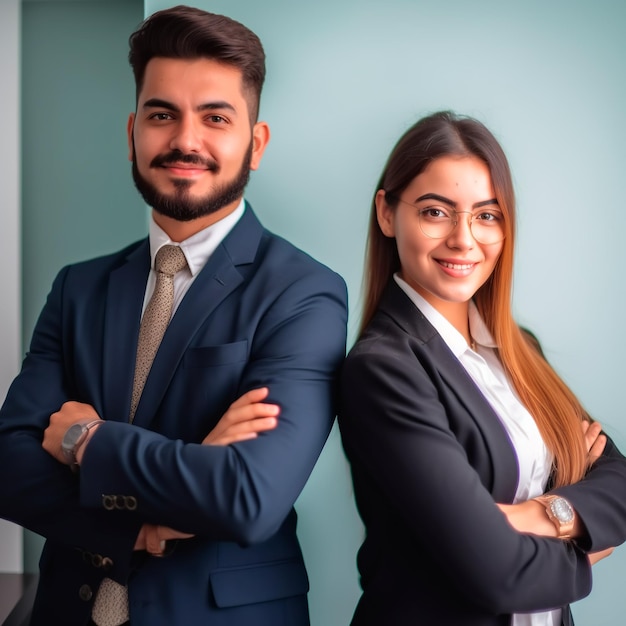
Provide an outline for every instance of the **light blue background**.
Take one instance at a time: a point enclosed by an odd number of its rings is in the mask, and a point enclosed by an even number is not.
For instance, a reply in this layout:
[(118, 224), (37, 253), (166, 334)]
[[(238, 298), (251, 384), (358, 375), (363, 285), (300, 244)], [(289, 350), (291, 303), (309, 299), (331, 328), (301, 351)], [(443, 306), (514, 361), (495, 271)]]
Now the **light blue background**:
[[(260, 170), (253, 175), (247, 196), (267, 226), (297, 244), (346, 277), (351, 299), (350, 342), (358, 321), (363, 252), (369, 204), (383, 163), (399, 135), (421, 115), (448, 107), (480, 118), (496, 133), (510, 159), (518, 194), (520, 227), (514, 298), (517, 320), (536, 331), (551, 362), (618, 443), (626, 451), (626, 418), (622, 409), (625, 287), (621, 258), (625, 230), (626, 113), (626, 3), (616, 0), (525, 1), (321, 0), (306, 2), (282, 0), (197, 0), (194, 5), (241, 20), (261, 37), (267, 52), (268, 76), (260, 113), (274, 132)], [(24, 333), (28, 337), (53, 275), (63, 263), (118, 247), (145, 232), (145, 217), (130, 183), (123, 128), (132, 104), (132, 78), (123, 58), (110, 59), (116, 78), (110, 81), (105, 56), (87, 68), (79, 83), (71, 82), (78, 68), (53, 61), (45, 66), (50, 79), (39, 93), (37, 79), (23, 101), (24, 164), (35, 158), (34, 149), (47, 151), (40, 170), (24, 166)], [(355, 554), (363, 533), (354, 509), (348, 472), (335, 430), (298, 504), (301, 537), (310, 574), (312, 626), (346, 626), (358, 595)], [(127, 38), (141, 9), (133, 2), (48, 2), (23, 2), (34, 10), (55, 7), (68, 36), (87, 51), (99, 35), (108, 34), (106, 46), (125, 58)], [(625, 622), (626, 549), (621, 548), (594, 568), (593, 594), (573, 607), (578, 626), (611, 626)], [(34, 69), (52, 55), (40, 33), (30, 41)], [(80, 12), (93, 29), (78, 38), (71, 16)], [(145, 0), (145, 15), (175, 3)], [(100, 14), (105, 8), (125, 18), (115, 26)], [(50, 137), (51, 128), (69, 123), (76, 131)], [(72, 151), (83, 159), (87, 167), (67, 166)], [(32, 569), (38, 545), (31, 540), (27, 566)], [(66, 98), (65, 108), (47, 107), (60, 94)]]

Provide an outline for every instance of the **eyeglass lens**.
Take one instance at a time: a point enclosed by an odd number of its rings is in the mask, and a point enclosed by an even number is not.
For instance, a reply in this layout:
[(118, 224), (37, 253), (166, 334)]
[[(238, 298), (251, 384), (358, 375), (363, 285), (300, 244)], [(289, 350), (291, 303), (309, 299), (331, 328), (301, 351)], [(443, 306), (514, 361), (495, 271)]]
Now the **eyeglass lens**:
[(450, 235), (463, 215), (468, 215), (469, 222), (472, 235), (478, 242), (486, 244), (496, 243), (504, 240), (504, 220), (501, 210), (490, 207), (478, 209), (472, 212), (458, 212), (453, 209), (437, 206), (423, 209), (419, 211), (419, 221), (421, 230), (427, 237), (435, 239), (443, 238)]

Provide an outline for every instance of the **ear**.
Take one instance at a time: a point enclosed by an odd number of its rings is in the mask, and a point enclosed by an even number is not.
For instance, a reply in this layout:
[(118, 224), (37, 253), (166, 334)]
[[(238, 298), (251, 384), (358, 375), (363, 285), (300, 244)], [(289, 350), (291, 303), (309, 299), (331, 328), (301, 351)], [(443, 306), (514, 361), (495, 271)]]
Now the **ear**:
[(128, 160), (132, 161), (134, 153), (133, 130), (134, 128), (135, 114), (131, 113), (128, 118), (126, 132), (127, 130), (127, 139), (129, 152), (128, 153)]
[(395, 211), (389, 207), (385, 197), (386, 192), (382, 189), (379, 189), (376, 194), (375, 199), (377, 219), (379, 226), (384, 235), (388, 237), (395, 237), (395, 220), (394, 222)]
[(252, 129), (252, 138), (253, 146), (250, 167), (251, 170), (257, 170), (266, 147), (270, 139), (270, 132), (269, 125), (265, 122), (257, 122)]

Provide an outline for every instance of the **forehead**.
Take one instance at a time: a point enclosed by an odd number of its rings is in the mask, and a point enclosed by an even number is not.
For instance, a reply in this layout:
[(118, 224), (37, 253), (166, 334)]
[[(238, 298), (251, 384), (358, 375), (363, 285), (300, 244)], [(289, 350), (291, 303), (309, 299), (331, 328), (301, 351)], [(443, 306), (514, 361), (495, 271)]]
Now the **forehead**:
[(151, 98), (160, 98), (174, 103), (187, 102), (197, 105), (202, 101), (218, 99), (227, 101), (236, 108), (247, 107), (243, 91), (243, 79), (241, 69), (207, 58), (183, 59), (156, 57), (148, 61), (139, 95), (139, 103)]
[(444, 156), (436, 159), (427, 166), (422, 173), (415, 177), (409, 186), (409, 190), (422, 191), (445, 191), (453, 196), (469, 194), (485, 195), (490, 197), (494, 195), (491, 173), (486, 163), (477, 157), (473, 156)]

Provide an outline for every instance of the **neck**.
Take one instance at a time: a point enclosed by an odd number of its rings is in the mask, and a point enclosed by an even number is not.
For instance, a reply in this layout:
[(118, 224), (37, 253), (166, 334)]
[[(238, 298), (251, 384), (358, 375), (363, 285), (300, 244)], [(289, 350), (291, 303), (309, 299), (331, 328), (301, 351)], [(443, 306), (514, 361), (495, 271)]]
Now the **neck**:
[(237, 201), (219, 210), (207, 215), (188, 221), (179, 221), (161, 214), (152, 209), (152, 215), (155, 222), (168, 236), (174, 242), (179, 243), (221, 220), (233, 212), (239, 206), (240, 198)]
[(459, 302), (451, 302), (439, 301), (435, 304), (431, 302), (431, 304), (455, 327), (463, 336), (471, 347), (473, 343), (469, 328), (469, 302), (457, 303)]

